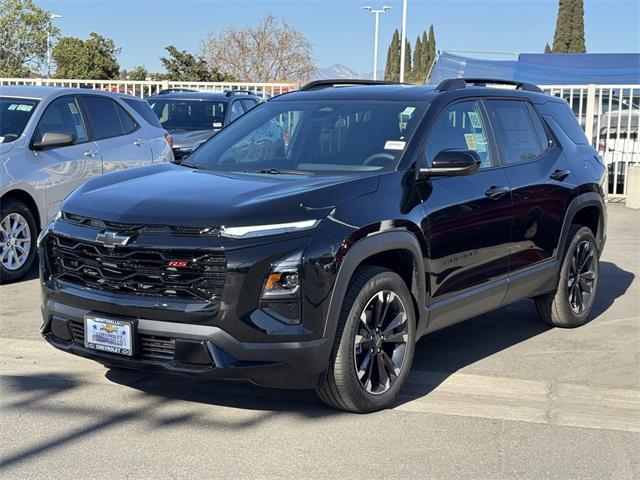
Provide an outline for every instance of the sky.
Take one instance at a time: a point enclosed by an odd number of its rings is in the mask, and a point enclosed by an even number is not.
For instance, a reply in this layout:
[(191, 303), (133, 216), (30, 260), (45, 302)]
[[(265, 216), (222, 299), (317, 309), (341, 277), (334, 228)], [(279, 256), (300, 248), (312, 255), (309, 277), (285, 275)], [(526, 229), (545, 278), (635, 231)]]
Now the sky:
[[(386, 4), (393, 8), (381, 17), (379, 63), (383, 65), (393, 30), (401, 26), (403, 0), (262, 0), (35, 0), (39, 6), (63, 17), (55, 22), (61, 29), (62, 34), (85, 38), (93, 32), (112, 38), (122, 50), (118, 58), (122, 68), (144, 65), (149, 71), (162, 71), (160, 56), (164, 54), (164, 46), (171, 45), (196, 53), (202, 40), (211, 32), (221, 32), (230, 25), (241, 27), (254, 24), (268, 12), (284, 19), (303, 32), (312, 43), (314, 63), (320, 68), (340, 63), (360, 73), (372, 72), (374, 26), (373, 15), (360, 9), (364, 4), (379, 8)], [(510, 58), (510, 53), (542, 53), (546, 42), (552, 43), (557, 11), (557, 0), (408, 0), (408, 36), (413, 46), (417, 35), (434, 23), (438, 50), (501, 53), (499, 57), (480, 54), (489, 58)], [(640, 0), (585, 0), (585, 26), (587, 51), (594, 53), (617, 53), (640, 52)]]

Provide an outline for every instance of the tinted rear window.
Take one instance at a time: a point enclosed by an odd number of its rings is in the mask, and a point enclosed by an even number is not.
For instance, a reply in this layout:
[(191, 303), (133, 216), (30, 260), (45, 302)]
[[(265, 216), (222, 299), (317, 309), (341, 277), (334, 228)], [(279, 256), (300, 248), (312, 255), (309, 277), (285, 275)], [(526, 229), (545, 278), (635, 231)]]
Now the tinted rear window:
[(95, 96), (83, 96), (84, 105), (86, 106), (96, 140), (114, 137), (122, 135), (123, 131), (116, 107), (113, 101), (107, 98)]
[(159, 120), (152, 110), (147, 102), (133, 99), (125, 98), (124, 102), (128, 105), (151, 125), (155, 127), (162, 128), (162, 126)]

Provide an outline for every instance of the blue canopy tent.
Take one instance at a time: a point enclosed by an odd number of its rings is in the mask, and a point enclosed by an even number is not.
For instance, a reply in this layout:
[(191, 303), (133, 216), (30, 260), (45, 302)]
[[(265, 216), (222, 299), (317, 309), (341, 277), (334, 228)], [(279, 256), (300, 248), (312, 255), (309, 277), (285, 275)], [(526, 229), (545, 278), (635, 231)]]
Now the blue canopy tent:
[(612, 84), (640, 84), (640, 54), (520, 54), (517, 60), (492, 60), (473, 58), (442, 52), (438, 57), (432, 70), (430, 83), (436, 84), (447, 78), (489, 78), (529, 82), (540, 85)]

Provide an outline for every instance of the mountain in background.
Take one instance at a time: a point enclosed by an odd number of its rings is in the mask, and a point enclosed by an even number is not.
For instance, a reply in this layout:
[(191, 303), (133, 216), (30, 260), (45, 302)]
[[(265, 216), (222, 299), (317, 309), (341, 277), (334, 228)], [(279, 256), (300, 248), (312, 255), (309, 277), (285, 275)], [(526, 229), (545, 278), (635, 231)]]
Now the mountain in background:
[[(318, 69), (312, 79), (314, 80), (321, 79), (372, 79), (372, 72), (362, 73), (358, 73), (346, 66), (341, 64), (335, 64), (327, 67)], [(378, 73), (378, 78), (383, 78), (385, 72), (381, 69)]]

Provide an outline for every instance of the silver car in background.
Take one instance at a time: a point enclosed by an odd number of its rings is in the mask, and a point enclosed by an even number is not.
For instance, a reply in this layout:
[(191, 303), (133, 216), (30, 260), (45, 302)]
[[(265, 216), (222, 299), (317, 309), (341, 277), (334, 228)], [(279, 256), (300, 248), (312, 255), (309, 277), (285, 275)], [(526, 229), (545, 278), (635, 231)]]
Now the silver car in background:
[(146, 102), (136, 97), (92, 90), (45, 87), (11, 86), (0, 88), (0, 283), (15, 280), (26, 273), (34, 262), (37, 232), (58, 212), (59, 207), (68, 194), (88, 179), (117, 170), (173, 160), (170, 137)]

